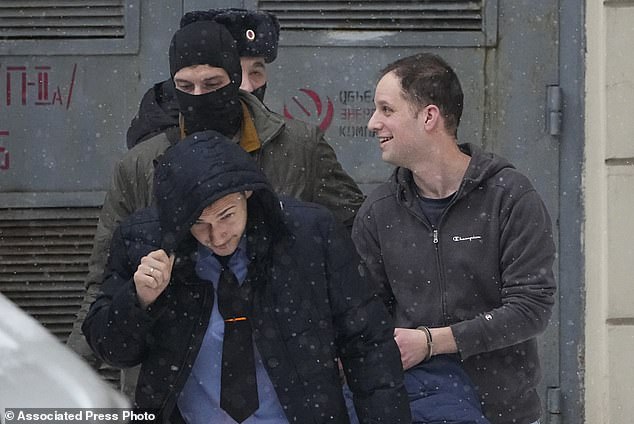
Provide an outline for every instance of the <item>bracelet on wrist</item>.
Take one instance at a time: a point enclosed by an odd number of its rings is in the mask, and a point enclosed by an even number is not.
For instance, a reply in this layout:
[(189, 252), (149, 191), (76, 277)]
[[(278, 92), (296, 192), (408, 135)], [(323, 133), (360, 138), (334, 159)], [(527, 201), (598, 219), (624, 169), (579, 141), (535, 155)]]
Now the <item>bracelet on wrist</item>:
[(424, 361), (427, 361), (432, 357), (433, 353), (433, 341), (431, 333), (428, 327), (424, 326), (420, 326), (416, 328), (421, 331), (425, 334), (426, 338), (427, 346), (428, 349), (426, 357), (425, 356)]

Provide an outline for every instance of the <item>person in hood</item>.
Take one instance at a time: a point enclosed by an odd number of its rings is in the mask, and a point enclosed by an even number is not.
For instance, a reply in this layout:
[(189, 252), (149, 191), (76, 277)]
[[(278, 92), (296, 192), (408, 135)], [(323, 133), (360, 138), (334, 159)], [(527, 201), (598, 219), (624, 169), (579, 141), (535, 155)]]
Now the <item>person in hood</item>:
[[(536, 337), (547, 327), (555, 299), (556, 285), (552, 269), (555, 253), (550, 217), (542, 200), (528, 179), (504, 159), (472, 144), (458, 144), (457, 131), (463, 107), (463, 93), (455, 71), (438, 55), (423, 53), (401, 59), (383, 69), (375, 91), (375, 109), (367, 128), (376, 133), (383, 160), (396, 166), (391, 178), (369, 195), (355, 219), (352, 236), (367, 273), (376, 283), (395, 320), (395, 338), (400, 349), (409, 393), (416, 388), (415, 376), (438, 357), (453, 358), (461, 363), (476, 388), (486, 417), (494, 424), (521, 424), (538, 423), (540, 419), (540, 400), (536, 389), (541, 371)], [(414, 420), (419, 412), (412, 401)]]
[(97, 368), (99, 364), (81, 335), (81, 323), (99, 288), (113, 232), (119, 222), (134, 211), (150, 206), (153, 200), (153, 184), (154, 162), (170, 145), (177, 144), (182, 137), (202, 130), (215, 130), (230, 138), (248, 152), (264, 173), (277, 193), (324, 205), (332, 211), (338, 220), (351, 229), (354, 217), (364, 198), (360, 189), (339, 163), (332, 147), (326, 142), (323, 132), (316, 127), (296, 120), (287, 119), (270, 111), (252, 95), (239, 89), (242, 79), (238, 46), (225, 26), (214, 21), (200, 20), (184, 26), (174, 34), (169, 51), (170, 73), (175, 84), (180, 123), (176, 133), (160, 133), (128, 151), (115, 167), (111, 185), (106, 194), (95, 235), (88, 271), (85, 281), (86, 293), (67, 344)]
[[(180, 28), (198, 21), (214, 21), (223, 25), (230, 33), (237, 44), (242, 73), (240, 89), (251, 93), (263, 102), (267, 83), (267, 64), (273, 62), (277, 56), (280, 26), (276, 16), (268, 12), (231, 8), (227, 9), (213, 9), (206, 11), (190, 11), (181, 18)], [(178, 119), (180, 110), (177, 102), (174, 82), (171, 78), (155, 84), (143, 97), (138, 111), (127, 132), (127, 145), (129, 149), (161, 132), (178, 134)]]
[[(160, 422), (213, 423), (349, 423), (336, 359), (340, 358), (354, 397), (355, 409), (361, 423), (411, 423), (409, 404), (403, 385), (399, 352), (393, 337), (393, 328), (387, 309), (360, 272), (360, 262), (347, 230), (324, 207), (282, 196), (278, 197), (255, 161), (237, 145), (215, 131), (195, 133), (167, 150), (158, 160), (154, 181), (155, 206), (133, 213), (116, 229), (103, 288), (82, 325), (85, 336), (97, 355), (114, 366), (124, 367), (142, 364), (135, 399), (136, 407), (158, 411)], [(238, 355), (250, 354), (255, 363), (254, 378), (237, 378), (240, 387), (256, 382), (257, 395), (235, 412), (222, 398), (226, 379), (224, 365), (230, 356), (222, 351), (237, 320), (251, 331)], [(231, 269), (239, 287), (235, 292), (222, 287), (223, 274)], [(226, 315), (227, 303), (241, 308), (239, 313)]]

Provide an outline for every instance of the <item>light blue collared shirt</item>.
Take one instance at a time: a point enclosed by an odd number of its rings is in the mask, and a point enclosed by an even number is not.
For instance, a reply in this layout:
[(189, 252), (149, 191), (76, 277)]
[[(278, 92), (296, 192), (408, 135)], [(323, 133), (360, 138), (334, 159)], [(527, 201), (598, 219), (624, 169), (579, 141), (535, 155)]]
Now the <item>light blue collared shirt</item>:
[[(220, 406), (222, 348), (224, 332), (224, 321), (218, 310), (217, 295), (215, 295), (210, 321), (197, 357), (183, 389), (179, 395), (177, 403), (182, 416), (188, 424), (208, 423), (221, 424), (235, 422)], [(259, 408), (242, 424), (276, 424), (288, 422), (276, 394), (258, 351), (254, 344), (255, 360), (259, 402)], [(198, 243), (198, 259), (196, 265), (196, 273), (202, 279), (212, 283), (216, 292), (221, 271), (221, 265), (211, 251), (202, 245)], [(246, 238), (243, 237), (236, 251), (230, 259), (228, 266), (234, 273), (239, 283), (242, 284), (246, 278), (249, 261), (246, 250)]]

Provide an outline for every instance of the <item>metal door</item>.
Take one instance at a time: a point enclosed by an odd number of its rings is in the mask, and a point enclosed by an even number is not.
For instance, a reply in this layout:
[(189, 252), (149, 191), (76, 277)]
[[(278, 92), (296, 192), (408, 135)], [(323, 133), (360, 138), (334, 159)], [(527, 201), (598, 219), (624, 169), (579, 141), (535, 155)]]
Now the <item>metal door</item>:
[[(381, 161), (377, 143), (365, 126), (373, 110), (373, 90), (379, 70), (395, 59), (423, 51), (435, 52), (446, 58), (457, 71), (465, 92), (465, 108), (458, 135), (461, 142), (473, 142), (506, 157), (531, 179), (547, 205), (558, 237), (559, 161), (559, 142), (561, 103), (558, 76), (558, 2), (547, 0), (501, 0), (495, 1), (418, 2), (336, 1), (314, 3), (307, 1), (245, 1), (246, 6), (264, 8), (277, 14), (282, 24), (281, 49), (269, 82), (267, 102), (271, 108), (288, 116), (312, 122), (324, 128), (344, 167), (367, 192), (386, 179), (392, 168)], [(545, 411), (552, 408), (557, 415), (559, 376), (559, 308), (557, 304), (547, 332), (541, 337), (543, 377), (540, 389)], [(550, 422), (549, 413), (545, 412), (545, 422)]]

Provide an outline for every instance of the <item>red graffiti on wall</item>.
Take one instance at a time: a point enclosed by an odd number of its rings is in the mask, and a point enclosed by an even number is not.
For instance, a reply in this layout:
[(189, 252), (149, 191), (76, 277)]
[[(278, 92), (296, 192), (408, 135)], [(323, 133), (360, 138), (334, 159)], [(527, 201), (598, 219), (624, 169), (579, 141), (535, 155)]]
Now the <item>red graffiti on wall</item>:
[[(315, 91), (303, 88), (298, 90), (306, 94), (310, 100), (312, 100), (313, 105), (305, 105), (305, 95), (301, 102), (299, 96), (293, 96), (292, 100), (299, 110), (307, 117), (312, 117), (311, 111), (316, 112), (315, 118), (319, 120), (318, 126), (322, 131), (326, 131), (329, 127), (331, 125), (334, 113), (334, 107), (330, 97), (326, 97), (327, 101), (326, 110), (324, 111), (321, 98)], [(292, 119), (294, 118), (285, 102), (283, 111), (285, 117)]]
[[(10, 165), (10, 160), (9, 153), (8, 149), (3, 146), (0, 145), (0, 170), (5, 170), (9, 169)], [(5, 136), (9, 136), (9, 131), (4, 130), (0, 130), (0, 137)]]
[(5, 103), (8, 107), (16, 105), (26, 106), (28, 104), (33, 104), (37, 106), (48, 105), (59, 105), (67, 109), (70, 107), (77, 69), (77, 64), (74, 64), (72, 70), (66, 94), (60, 85), (51, 85), (50, 76), (52, 72), (52, 67), (47, 65), (30, 67), (24, 66), (6, 66), (5, 77), (5, 95), (6, 93)]

